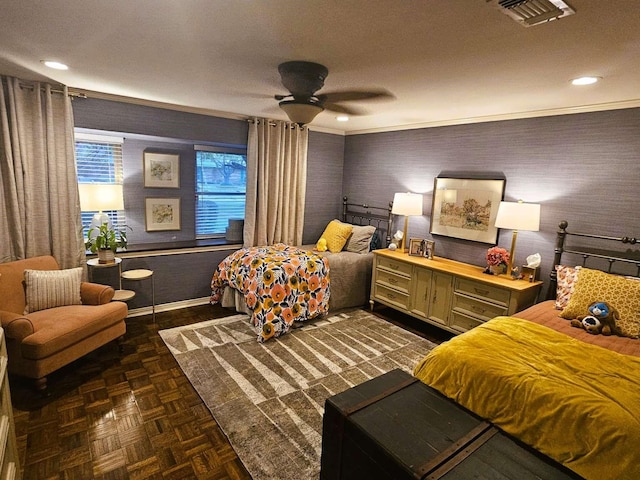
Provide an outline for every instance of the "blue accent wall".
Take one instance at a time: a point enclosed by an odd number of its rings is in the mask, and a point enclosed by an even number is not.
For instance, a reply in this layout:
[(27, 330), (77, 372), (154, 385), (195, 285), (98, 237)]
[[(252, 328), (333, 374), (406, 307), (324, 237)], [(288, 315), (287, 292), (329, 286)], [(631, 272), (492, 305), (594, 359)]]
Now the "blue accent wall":
[[(346, 195), (375, 190), (375, 196), (385, 201), (392, 199), (395, 192), (411, 191), (424, 194), (424, 217), (409, 217), (409, 237), (431, 238), (429, 233), (434, 179), (441, 171), (476, 172), (502, 172), (506, 178), (505, 201), (523, 201), (542, 204), (540, 232), (518, 232), (516, 264), (523, 264), (527, 255), (538, 252), (543, 258), (542, 279), (546, 280), (552, 267), (557, 226), (561, 220), (568, 220), (570, 231), (606, 234), (617, 237), (640, 235), (640, 216), (638, 212), (640, 185), (640, 108), (441, 127), (347, 136), (345, 144), (344, 179), (343, 190)], [(436, 255), (483, 266), (488, 245), (434, 235)], [(497, 244), (510, 249), (512, 231), (502, 229)]]
[[(130, 244), (153, 244), (191, 240), (195, 237), (194, 209), (195, 157), (192, 143), (214, 143), (228, 146), (247, 145), (248, 123), (242, 120), (228, 119), (106, 100), (76, 98), (73, 103), (75, 127), (130, 134), (123, 147), (124, 188), (127, 225), (133, 229), (128, 232)], [(339, 218), (342, 207), (342, 195), (344, 147), (345, 136), (309, 132), (307, 197), (305, 213), (304, 243), (315, 243), (330, 219)], [(232, 249), (212, 252), (151, 256), (123, 260), (123, 269), (144, 268), (154, 270), (157, 304), (176, 302), (209, 296), (211, 276), (218, 264)], [(143, 178), (143, 153), (146, 150), (180, 154), (180, 189), (145, 188)], [(179, 197), (181, 201), (181, 230), (175, 231), (145, 232), (144, 197)], [(137, 289), (138, 293), (129, 303), (130, 309), (151, 305), (149, 282), (125, 282), (123, 288)], [(114, 286), (118, 285), (117, 269), (99, 269), (94, 272), (95, 279)]]
[[(347, 195), (352, 202), (385, 206), (396, 192), (410, 191), (424, 194), (424, 216), (409, 218), (409, 237), (434, 238), (436, 255), (483, 266), (485, 252), (490, 245), (429, 234), (434, 178), (442, 171), (469, 172), (500, 172), (506, 177), (505, 200), (521, 200), (542, 204), (540, 232), (519, 232), (515, 264), (522, 264), (528, 254), (540, 253), (543, 259), (542, 278), (546, 281), (552, 266), (557, 225), (562, 220), (568, 220), (570, 231), (605, 233), (612, 236), (640, 236), (640, 219), (637, 209), (640, 187), (640, 108), (608, 111), (344, 136), (310, 131), (309, 144), (304, 243), (315, 243), (329, 220), (340, 217), (342, 196)], [(248, 126), (245, 121), (227, 119), (96, 99), (75, 99), (74, 104), (75, 124), (79, 127), (233, 145), (246, 145)], [(222, 255), (201, 254), (195, 262), (177, 255), (161, 261), (146, 259), (147, 268), (160, 267), (156, 285), (157, 303), (197, 298), (207, 292), (211, 275)], [(125, 153), (126, 205), (137, 230), (143, 227), (143, 198), (146, 194), (141, 177), (142, 152), (147, 145), (142, 139), (130, 142)], [(191, 234), (192, 221), (185, 218), (192, 214), (193, 159), (185, 152), (179, 194), (183, 200), (184, 231), (164, 233), (167, 241), (185, 239)], [(512, 231), (502, 230), (497, 244), (510, 249)], [(396, 228), (402, 228), (403, 218), (396, 218)], [(170, 147), (180, 150), (180, 144)]]

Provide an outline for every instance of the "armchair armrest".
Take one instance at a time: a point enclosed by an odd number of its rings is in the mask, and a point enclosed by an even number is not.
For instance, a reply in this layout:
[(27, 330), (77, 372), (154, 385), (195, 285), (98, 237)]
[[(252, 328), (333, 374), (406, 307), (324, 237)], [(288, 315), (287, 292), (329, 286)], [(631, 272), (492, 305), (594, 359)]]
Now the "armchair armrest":
[(21, 340), (34, 333), (35, 331), (34, 327), (30, 319), (20, 314), (17, 314), (13, 312), (4, 311), (0, 311), (0, 321), (1, 325), (4, 330), (7, 337), (21, 341)]
[(112, 287), (105, 285), (87, 282), (81, 282), (81, 300), (83, 305), (99, 305), (109, 303), (112, 299), (116, 291)]

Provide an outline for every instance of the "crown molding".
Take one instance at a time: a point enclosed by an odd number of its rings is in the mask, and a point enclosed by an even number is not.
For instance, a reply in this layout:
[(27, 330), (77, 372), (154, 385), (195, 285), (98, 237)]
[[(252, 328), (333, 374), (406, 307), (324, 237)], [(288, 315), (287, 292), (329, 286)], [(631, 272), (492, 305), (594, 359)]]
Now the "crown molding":
[[(640, 107), (640, 99), (633, 100), (551, 109), (463, 118), (391, 126), (356, 130), (341, 130), (311, 125), (306, 126), (311, 131), (346, 136), (407, 130), (490, 122), (524, 119), (551, 116), (575, 114)], [(118, 95), (70, 87), (68, 92), (73, 95), (120, 102), (165, 109), (230, 119), (246, 121), (254, 117), (209, 109), (179, 105)]]
[(346, 136), (353, 135), (377, 133), (427, 128), (489, 122), (553, 116), (595, 112), (600, 111), (634, 108), (640, 107), (640, 99), (632, 100), (580, 106), (524, 112), (497, 115), (493, 115), (419, 123), (377, 128), (347, 131)]

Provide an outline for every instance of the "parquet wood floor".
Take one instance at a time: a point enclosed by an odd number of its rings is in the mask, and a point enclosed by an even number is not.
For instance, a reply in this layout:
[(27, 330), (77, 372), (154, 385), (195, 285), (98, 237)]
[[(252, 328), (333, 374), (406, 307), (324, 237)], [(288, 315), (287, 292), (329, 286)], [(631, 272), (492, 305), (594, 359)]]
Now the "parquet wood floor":
[(105, 346), (51, 375), (48, 382), (51, 396), (43, 400), (34, 393), (29, 383), (18, 377), (10, 377), (10, 383), (20, 458), (24, 479), (234, 479), (251, 479), (249, 475), (208, 410), (180, 369), (158, 334), (158, 330), (203, 321), (234, 313), (219, 307), (205, 305), (156, 314), (156, 324), (147, 316), (128, 319), (123, 353), (119, 354), (117, 346), (113, 343)]
[[(151, 315), (128, 319), (123, 353), (119, 354), (117, 346), (113, 343), (105, 346), (50, 375), (48, 383), (51, 396), (45, 399), (34, 393), (29, 382), (18, 377), (9, 377), (21, 465), (24, 480), (63, 479), (251, 479), (209, 411), (182, 372), (157, 332), (162, 329), (185, 325), (230, 315), (235, 313), (217, 306), (204, 305), (156, 314), (156, 324), (152, 324)], [(438, 342), (451, 335), (387, 308), (376, 311), (380, 316)]]

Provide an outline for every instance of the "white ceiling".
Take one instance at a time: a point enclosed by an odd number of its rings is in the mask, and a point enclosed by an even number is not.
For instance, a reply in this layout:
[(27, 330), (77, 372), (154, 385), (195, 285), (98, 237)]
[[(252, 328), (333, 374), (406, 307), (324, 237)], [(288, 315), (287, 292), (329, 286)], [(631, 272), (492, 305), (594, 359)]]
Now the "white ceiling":
[[(228, 116), (263, 116), (286, 120), (272, 95), (285, 92), (276, 67), (287, 60), (312, 60), (330, 68), (323, 92), (342, 89), (382, 87), (395, 95), (393, 100), (351, 103), (367, 112), (344, 123), (337, 122), (334, 114), (324, 111), (311, 123), (315, 129), (353, 133), (640, 106), (640, 2), (636, 0), (566, 0), (577, 14), (527, 29), (482, 0), (22, 0), (4, 1), (0, 13), (0, 73), (33, 80), (48, 79), (78, 89), (162, 103)], [(572, 77), (591, 75), (603, 77), (598, 84), (579, 88), (569, 84)], [(50, 58), (70, 65), (69, 71), (53, 71), (40, 63)]]

